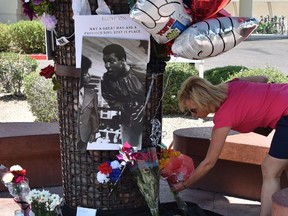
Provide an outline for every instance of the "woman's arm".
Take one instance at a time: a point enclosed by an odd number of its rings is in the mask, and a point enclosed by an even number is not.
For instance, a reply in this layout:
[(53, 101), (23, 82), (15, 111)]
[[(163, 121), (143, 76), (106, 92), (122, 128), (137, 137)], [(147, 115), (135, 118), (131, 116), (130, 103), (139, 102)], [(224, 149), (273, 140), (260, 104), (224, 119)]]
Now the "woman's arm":
[(256, 76), (240, 77), (239, 79), (244, 81), (253, 82), (267, 83), (269, 80), (267, 79), (269, 78), (263, 75), (258, 75), (260, 76)]
[(197, 181), (207, 174), (214, 166), (217, 161), (222, 150), (227, 136), (231, 128), (229, 127), (222, 127), (224, 128), (213, 129), (211, 139), (210, 145), (205, 158), (194, 171), (192, 175), (185, 181), (181, 183), (178, 183), (174, 185), (172, 185), (172, 189), (175, 191), (180, 191), (186, 188), (187, 187), (192, 185)]

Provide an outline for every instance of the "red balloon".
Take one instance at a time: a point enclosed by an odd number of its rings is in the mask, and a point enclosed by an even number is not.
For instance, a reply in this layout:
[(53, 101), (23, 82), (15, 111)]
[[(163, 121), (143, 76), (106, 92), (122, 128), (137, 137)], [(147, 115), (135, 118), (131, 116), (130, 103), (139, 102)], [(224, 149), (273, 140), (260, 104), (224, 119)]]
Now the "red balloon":
[(193, 22), (194, 23), (205, 20), (206, 19), (214, 17), (217, 13), (225, 7), (231, 0), (192, 0), (191, 5), (191, 7)]
[(215, 16), (216, 17), (231, 17), (231, 14), (224, 9), (220, 10)]

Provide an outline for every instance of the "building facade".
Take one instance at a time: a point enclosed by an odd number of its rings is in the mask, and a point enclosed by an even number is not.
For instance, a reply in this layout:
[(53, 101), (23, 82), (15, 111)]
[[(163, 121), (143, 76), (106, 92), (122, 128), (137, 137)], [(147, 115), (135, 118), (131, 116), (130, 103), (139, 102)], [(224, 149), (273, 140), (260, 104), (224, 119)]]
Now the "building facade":
[[(232, 0), (224, 9), (233, 16), (243, 16), (254, 17), (258, 19), (262, 16), (284, 16), (287, 21), (288, 13), (288, 0)], [(15, 0), (7, 2), (7, 0), (0, 0), (0, 23), (11, 23), (16, 22), (20, 20), (26, 19), (28, 18), (22, 15), (22, 0)]]
[(1, 4), (0, 11), (0, 23), (12, 23), (16, 22), (20, 20), (27, 19), (26, 17), (22, 15), (22, 2), (21, 0), (17, 0), (9, 1), (9, 4), (7, 0), (0, 0), (0, 6)]

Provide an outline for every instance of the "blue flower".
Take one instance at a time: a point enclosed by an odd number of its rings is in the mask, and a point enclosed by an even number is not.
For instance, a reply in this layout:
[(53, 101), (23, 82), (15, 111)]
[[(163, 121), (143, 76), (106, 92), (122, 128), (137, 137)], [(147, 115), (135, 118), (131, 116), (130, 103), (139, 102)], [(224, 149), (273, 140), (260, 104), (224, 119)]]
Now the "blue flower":
[(117, 169), (112, 169), (112, 173), (111, 171), (109, 178), (110, 176), (110, 180), (113, 182), (116, 182), (120, 177), (121, 171), (118, 167)]

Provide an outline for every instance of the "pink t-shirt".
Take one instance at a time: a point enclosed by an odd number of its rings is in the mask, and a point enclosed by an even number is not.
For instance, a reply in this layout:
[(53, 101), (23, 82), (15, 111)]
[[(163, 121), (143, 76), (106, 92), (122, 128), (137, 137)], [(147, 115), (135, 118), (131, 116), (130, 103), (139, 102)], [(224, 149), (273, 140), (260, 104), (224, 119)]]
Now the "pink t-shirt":
[(270, 127), (274, 129), (279, 119), (283, 116), (288, 116), (288, 84), (282, 84), (258, 83), (242, 81), (237, 79), (228, 82), (228, 95), (226, 99), (215, 113), (213, 120), (214, 122), (214, 128), (229, 127), (234, 130), (241, 132), (250, 132), (259, 127)]

